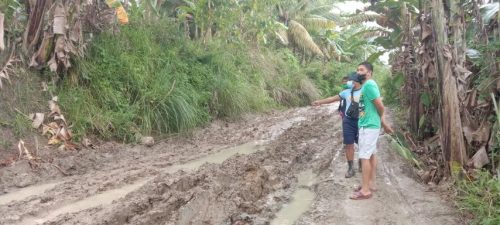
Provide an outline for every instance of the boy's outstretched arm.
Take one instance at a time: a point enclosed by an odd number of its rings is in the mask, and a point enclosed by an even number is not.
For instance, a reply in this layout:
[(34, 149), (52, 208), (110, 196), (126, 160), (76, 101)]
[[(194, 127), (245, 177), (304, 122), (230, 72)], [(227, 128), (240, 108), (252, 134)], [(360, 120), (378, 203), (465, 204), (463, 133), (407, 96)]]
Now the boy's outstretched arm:
[(325, 99), (313, 101), (312, 104), (312, 106), (319, 106), (319, 105), (332, 103), (338, 101), (342, 100), (341, 99), (339, 95), (335, 95), (337, 96), (330, 97)]

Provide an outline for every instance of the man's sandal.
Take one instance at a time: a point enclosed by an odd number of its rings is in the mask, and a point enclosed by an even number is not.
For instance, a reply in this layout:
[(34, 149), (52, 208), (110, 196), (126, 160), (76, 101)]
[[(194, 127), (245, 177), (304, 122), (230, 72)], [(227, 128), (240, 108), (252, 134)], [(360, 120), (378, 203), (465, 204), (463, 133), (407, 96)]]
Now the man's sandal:
[(362, 193), (358, 191), (359, 192), (354, 192), (352, 196), (350, 196), (350, 199), (355, 200), (361, 200), (370, 199), (372, 197), (372, 193), (365, 195)]
[[(356, 186), (354, 189), (355, 192), (359, 192), (362, 188), (361, 184), (360, 186)], [(378, 190), (374, 188), (370, 188), (371, 193), (372, 192), (376, 192)]]

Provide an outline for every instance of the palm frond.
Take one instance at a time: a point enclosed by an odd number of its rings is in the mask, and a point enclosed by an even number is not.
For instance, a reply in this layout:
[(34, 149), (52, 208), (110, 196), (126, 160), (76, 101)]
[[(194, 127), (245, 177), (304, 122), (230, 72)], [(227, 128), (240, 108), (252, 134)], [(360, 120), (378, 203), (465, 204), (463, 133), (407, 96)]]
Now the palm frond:
[(293, 20), (291, 20), (289, 24), (289, 36), (295, 44), (299, 46), (299, 47), (312, 54), (315, 54), (324, 57), (323, 53), (322, 52), (318, 46), (313, 40), (309, 33), (304, 27), (303, 25)]
[(500, 3), (496, 2), (497, 3), (491, 3), (483, 5), (480, 10), (482, 14), (483, 23), (486, 24), (488, 24), (491, 19), (499, 12), (500, 7)]
[(366, 39), (371, 39), (379, 37), (388, 37), (391, 32), (390, 30), (382, 28), (367, 28), (369, 29), (364, 29), (352, 35), (353, 36), (359, 37), (363, 37), (366, 41)]
[(343, 21), (341, 21), (341, 25), (343, 26), (359, 24), (364, 22), (373, 21), (383, 16), (376, 14), (359, 14), (359, 15), (348, 17), (343, 19)]
[(301, 19), (298, 21), (301, 23), (306, 27), (311, 30), (329, 29), (333, 29), (336, 25), (334, 21), (321, 17), (317, 16), (313, 16), (315, 17), (312, 17)]

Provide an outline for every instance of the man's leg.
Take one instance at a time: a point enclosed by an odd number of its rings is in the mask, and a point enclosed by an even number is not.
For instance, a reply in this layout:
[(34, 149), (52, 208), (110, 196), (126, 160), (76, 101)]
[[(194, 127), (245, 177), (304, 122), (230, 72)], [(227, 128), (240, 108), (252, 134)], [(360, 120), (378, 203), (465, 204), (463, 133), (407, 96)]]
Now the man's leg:
[(369, 184), (370, 182), (372, 172), (371, 164), (369, 159), (361, 159), (362, 163), (362, 183), (360, 192), (364, 195), (367, 195), (371, 193)]
[(377, 163), (375, 154), (373, 154), (370, 158), (370, 163), (371, 171), (369, 184), (369, 188), (371, 188), (371, 190), (375, 190), (376, 188), (375, 182), (376, 170)]
[(371, 163), (371, 159), (375, 160), (375, 157), (371, 157), (376, 153), (376, 145), (378, 137), (379, 129), (368, 129), (364, 128), (359, 130), (359, 157), (362, 162), (362, 178), (361, 189), (353, 194), (352, 199), (361, 199), (370, 198), (366, 196), (371, 196), (371, 189), (370, 191), (371, 180), (374, 170)]

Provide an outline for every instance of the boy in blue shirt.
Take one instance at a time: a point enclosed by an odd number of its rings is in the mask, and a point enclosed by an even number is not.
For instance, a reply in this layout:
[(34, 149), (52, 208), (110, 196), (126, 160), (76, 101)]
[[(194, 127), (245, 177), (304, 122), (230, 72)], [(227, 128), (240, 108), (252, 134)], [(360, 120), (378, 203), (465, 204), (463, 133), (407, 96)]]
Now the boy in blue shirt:
[(343, 136), (343, 142), (345, 146), (346, 153), (346, 157), (348, 164), (348, 169), (345, 177), (348, 178), (355, 176), (355, 171), (353, 167), (354, 153), (354, 144), (358, 142), (358, 119), (357, 115), (349, 115), (345, 112), (349, 112), (349, 108), (353, 105), (353, 100), (356, 106), (359, 102), (361, 93), (361, 86), (359, 78), (357, 74), (353, 73), (349, 78), (350, 81), (348, 83), (349, 89), (344, 90), (335, 96), (320, 100), (315, 101), (311, 104), (314, 106), (319, 106), (323, 104), (327, 104), (332, 103), (338, 101), (345, 101), (345, 108), (343, 112), (342, 124)]

